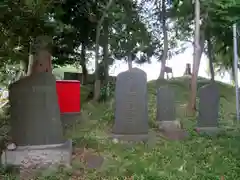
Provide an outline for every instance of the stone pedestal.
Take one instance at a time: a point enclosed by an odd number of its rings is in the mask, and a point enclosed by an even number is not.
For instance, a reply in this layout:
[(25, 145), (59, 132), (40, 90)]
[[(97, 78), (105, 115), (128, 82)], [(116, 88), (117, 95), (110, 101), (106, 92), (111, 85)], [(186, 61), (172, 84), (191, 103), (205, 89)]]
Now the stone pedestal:
[(63, 164), (69, 166), (71, 165), (72, 147), (72, 142), (73, 141), (69, 140), (64, 143), (60, 144), (43, 145), (31, 146), (18, 146), (14, 151), (8, 150), (4, 152), (3, 153), (1, 159), (2, 160), (2, 164), (9, 164), (19, 166), (30, 169), (33, 168), (44, 168), (55, 165)]
[(218, 127), (196, 127), (195, 129), (197, 133), (202, 134), (213, 135), (215, 135), (219, 134), (222, 130)]
[(176, 120), (172, 120), (174, 121), (159, 121), (157, 122), (159, 126), (160, 131), (161, 130), (171, 130), (180, 129), (182, 128), (181, 125), (180, 121)]

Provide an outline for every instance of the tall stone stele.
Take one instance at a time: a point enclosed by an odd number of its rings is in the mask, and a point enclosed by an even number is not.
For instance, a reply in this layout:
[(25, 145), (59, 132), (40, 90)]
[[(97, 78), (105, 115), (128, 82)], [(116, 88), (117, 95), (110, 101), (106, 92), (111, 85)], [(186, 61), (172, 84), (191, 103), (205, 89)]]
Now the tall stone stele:
[(58, 103), (58, 99), (56, 91), (56, 82), (55, 78), (52, 73), (51, 68), (51, 54), (47, 50), (47, 45), (46, 41), (40, 41), (45, 38), (40, 37), (34, 47), (35, 49), (33, 56), (33, 62), (31, 72), (28, 76), (10, 85), (9, 90), (10, 114), (11, 118), (10, 120), (11, 126), (11, 130), (13, 142), (19, 146), (34, 145), (38, 145), (59, 144), (64, 142), (63, 135), (62, 127), (60, 117), (60, 112)]
[(148, 121), (147, 88), (147, 76), (145, 72), (137, 68), (133, 68), (129, 70), (121, 73), (117, 77), (116, 83), (115, 98), (115, 120), (112, 132), (112, 137), (118, 139), (129, 141), (143, 141), (148, 140), (148, 128), (149, 130)]
[(219, 127), (219, 115), (220, 97), (219, 88), (215, 82), (211, 82), (211, 83), (204, 86), (200, 88), (199, 93), (199, 111), (197, 119), (197, 128), (196, 126), (197, 131), (201, 133), (214, 134), (218, 133), (221, 129)]

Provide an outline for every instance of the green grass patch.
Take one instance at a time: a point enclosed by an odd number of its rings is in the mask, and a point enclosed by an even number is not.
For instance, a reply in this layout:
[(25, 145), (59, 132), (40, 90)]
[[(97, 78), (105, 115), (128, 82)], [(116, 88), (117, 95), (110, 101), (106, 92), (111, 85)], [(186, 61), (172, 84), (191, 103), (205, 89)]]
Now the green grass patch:
[[(189, 93), (187, 83), (185, 79), (178, 79), (164, 83), (174, 89), (176, 97), (177, 118), (182, 121), (190, 134), (188, 139), (183, 141), (169, 141), (159, 137), (153, 137), (149, 143), (139, 143), (135, 145), (112, 141), (109, 137), (114, 118), (113, 101), (98, 104), (88, 103), (83, 104), (83, 110), (84, 121), (67, 130), (66, 136), (73, 139), (74, 148), (85, 147), (88, 149), (92, 149), (103, 156), (105, 160), (101, 168), (97, 170), (92, 170), (85, 168), (81, 161), (73, 161), (73, 169), (60, 169), (56, 172), (44, 177), (38, 179), (52, 180), (59, 179), (65, 180), (76, 177), (88, 180), (122, 180), (126, 179), (143, 180), (220, 180), (222, 176), (226, 180), (235, 180), (240, 179), (240, 137), (239, 126), (234, 123), (235, 113), (235, 105), (234, 90), (232, 87), (219, 83), (221, 96), (220, 105), (220, 125), (226, 130), (221, 134), (215, 137), (203, 136), (198, 135), (192, 130), (196, 122), (195, 118), (188, 119), (185, 115), (185, 106), (187, 102)], [(149, 107), (150, 134), (154, 131), (156, 115), (156, 83), (151, 81), (148, 85), (149, 97), (148, 95)], [(199, 87), (206, 84), (207, 80), (200, 80)]]

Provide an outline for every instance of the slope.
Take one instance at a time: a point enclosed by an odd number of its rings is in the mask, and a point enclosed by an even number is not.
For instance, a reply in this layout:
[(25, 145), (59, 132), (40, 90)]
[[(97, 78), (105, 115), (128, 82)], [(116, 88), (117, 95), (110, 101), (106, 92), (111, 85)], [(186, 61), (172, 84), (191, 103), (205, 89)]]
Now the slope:
[[(190, 135), (188, 139), (183, 141), (170, 141), (160, 137), (153, 138), (149, 143), (127, 144), (117, 141), (112, 141), (109, 137), (114, 118), (113, 109), (113, 100), (102, 104), (84, 103), (82, 111), (82, 121), (66, 131), (66, 137), (73, 139), (74, 149), (73, 167), (70, 169), (60, 168), (54, 172), (43, 173), (41, 178), (50, 180), (61, 179), (75, 179), (98, 180), (102, 179), (111, 180), (117, 179), (152, 180), (188, 180), (186, 179), (199, 180), (240, 179), (240, 138), (238, 125), (234, 124), (235, 116), (235, 96), (233, 88), (224, 84), (218, 83), (221, 95), (220, 106), (220, 124), (226, 130), (221, 134), (214, 137), (199, 135), (194, 132), (193, 128), (196, 122), (195, 118), (187, 118), (185, 115), (185, 107), (188, 97), (188, 89), (186, 79), (182, 78), (164, 82), (174, 89), (176, 97), (177, 118), (182, 121), (184, 126), (188, 131)], [(155, 108), (156, 96), (156, 82), (154, 81), (148, 83), (149, 113), (149, 118), (151, 131), (154, 131), (155, 126), (156, 106)], [(104, 157), (103, 165), (96, 170), (87, 168), (86, 163), (98, 166), (102, 161)], [(206, 79), (199, 79), (198, 87), (200, 87), (208, 83)]]

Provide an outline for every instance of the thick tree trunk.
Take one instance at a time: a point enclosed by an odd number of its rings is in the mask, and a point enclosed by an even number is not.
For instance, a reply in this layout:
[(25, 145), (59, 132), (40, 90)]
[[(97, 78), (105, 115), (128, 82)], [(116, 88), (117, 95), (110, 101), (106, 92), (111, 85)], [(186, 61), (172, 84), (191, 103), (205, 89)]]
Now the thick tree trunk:
[(98, 24), (97, 28), (96, 37), (96, 41), (95, 56), (95, 76), (94, 91), (94, 96), (93, 98), (96, 102), (99, 98), (100, 94), (100, 87), (99, 72), (98, 73), (99, 69), (98, 71), (99, 67), (98, 68), (99, 64), (99, 61), (98, 63), (99, 57), (99, 41), (100, 31), (100, 27)]
[(131, 52), (128, 56), (127, 63), (128, 61), (128, 69), (131, 70), (132, 68), (132, 56)]
[(95, 53), (95, 75), (94, 90), (94, 95), (93, 99), (94, 101), (98, 101), (98, 100), (100, 96), (100, 89), (101, 85), (100, 87), (101, 84), (99, 76), (99, 64), (98, 60), (99, 58), (99, 41), (100, 31), (100, 27), (98, 27), (97, 30), (96, 46)]
[(166, 21), (166, 4), (165, 0), (162, 0), (162, 26), (164, 38), (164, 46), (163, 55), (161, 61), (161, 68), (160, 72), (159, 79), (164, 79), (165, 70), (167, 57), (168, 51), (168, 35)]
[(30, 50), (28, 69), (28, 75), (41, 72), (52, 72), (52, 64), (51, 59), (52, 57), (50, 51), (51, 51), (50, 49), (51, 37), (45, 36), (40, 36), (36, 38), (33, 46), (31, 52)]
[(29, 46), (29, 54), (28, 61), (27, 65), (28, 63), (27, 70), (27, 76), (28, 76), (33, 73), (32, 72), (33, 61), (34, 63), (33, 59), (32, 44), (30, 41)]
[(82, 79), (82, 84), (87, 84), (88, 82), (88, 71), (85, 63), (81, 65), (82, 69), (82, 76), (83, 74)]
[(194, 44), (194, 48), (193, 67), (193, 71), (191, 81), (191, 91), (188, 106), (188, 115), (192, 116), (193, 115), (195, 114), (196, 110), (196, 104), (197, 86), (197, 81), (198, 73), (200, 62), (201, 57), (200, 52), (201, 54), (200, 39), (200, 4), (199, 0), (196, 0), (195, 3), (195, 29)]
[(27, 65), (26, 61), (21, 60), (20, 63), (20, 70), (17, 75), (15, 81), (19, 80), (20, 79), (25, 76), (26, 76), (26, 71), (27, 67), (26, 63)]
[(108, 20), (107, 18), (104, 22), (103, 26), (104, 36), (104, 40), (103, 53), (103, 57), (104, 73), (104, 85), (107, 85), (109, 76), (109, 61), (108, 46), (109, 30), (109, 25)]
[(82, 84), (86, 84), (87, 83), (87, 79), (88, 73), (86, 66), (86, 46), (84, 42), (82, 42), (81, 54), (81, 58), (80, 62), (82, 69), (82, 76), (83, 74), (82, 79)]
[(198, 50), (197, 57), (196, 72), (197, 76), (198, 74), (200, 65), (201, 59), (203, 53), (205, 40), (204, 31), (201, 31), (200, 33), (200, 37), (199, 48), (196, 49), (198, 49), (197, 52)]
[(33, 59), (33, 54), (29, 54), (28, 65), (27, 75), (28, 77), (31, 73), (32, 75), (32, 68), (34, 60), (33, 61), (34, 57)]
[(214, 58), (213, 53), (212, 43), (210, 39), (210, 36), (207, 41), (207, 46), (208, 50), (206, 51), (208, 52), (209, 66), (211, 77), (211, 81), (214, 81), (215, 80), (215, 76), (213, 64), (214, 59), (212, 58)]
[(99, 61), (98, 63), (99, 57), (99, 42), (100, 34), (102, 23), (103, 23), (109, 9), (113, 3), (113, 0), (109, 0), (109, 1), (102, 16), (97, 25), (96, 32), (96, 40), (95, 57), (95, 75), (94, 92), (94, 96), (93, 100), (96, 101), (98, 101), (100, 96), (100, 91), (101, 83), (99, 77)]
[(194, 57), (194, 62), (196, 63), (193, 63), (193, 71), (191, 80), (191, 84), (190, 85), (191, 89), (190, 98), (188, 106), (188, 114), (191, 116), (195, 115), (196, 109), (196, 103), (197, 89), (197, 85), (198, 75), (201, 59), (203, 51), (204, 45), (204, 40), (202, 39), (200, 43), (199, 49), (198, 47), (196, 50), (196, 57)]

